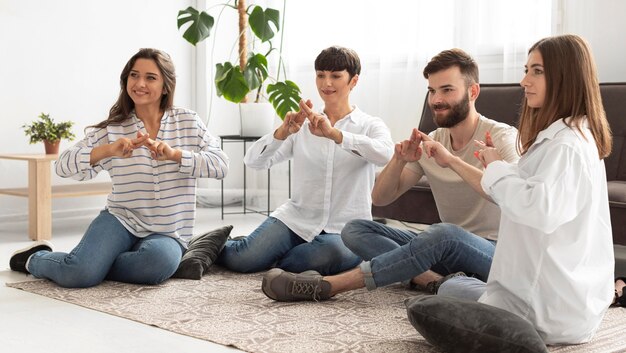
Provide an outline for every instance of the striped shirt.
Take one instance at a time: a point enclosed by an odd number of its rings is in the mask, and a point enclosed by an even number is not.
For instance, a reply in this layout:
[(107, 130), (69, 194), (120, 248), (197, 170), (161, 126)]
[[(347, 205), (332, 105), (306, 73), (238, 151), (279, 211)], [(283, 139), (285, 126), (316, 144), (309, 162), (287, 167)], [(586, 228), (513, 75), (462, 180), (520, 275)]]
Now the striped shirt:
[(133, 113), (123, 123), (110, 125), (105, 128), (91, 129), (85, 138), (61, 154), (55, 164), (56, 173), (62, 177), (69, 177), (79, 180), (88, 180), (94, 178), (100, 171), (107, 170), (113, 183), (112, 192), (108, 195), (106, 208), (135, 236), (142, 237), (157, 233), (173, 237), (186, 246), (192, 235), (195, 217), (196, 191), (196, 178), (224, 178), (228, 171), (229, 160), (220, 147), (219, 140), (211, 135), (197, 114), (190, 110), (179, 108), (171, 108), (163, 114), (157, 139), (165, 142), (173, 148), (182, 150), (181, 162), (154, 160), (145, 146), (135, 149), (129, 158), (113, 157), (105, 158), (93, 165), (89, 164), (92, 148), (112, 143), (123, 137), (135, 140), (138, 130), (147, 135), (143, 122)]

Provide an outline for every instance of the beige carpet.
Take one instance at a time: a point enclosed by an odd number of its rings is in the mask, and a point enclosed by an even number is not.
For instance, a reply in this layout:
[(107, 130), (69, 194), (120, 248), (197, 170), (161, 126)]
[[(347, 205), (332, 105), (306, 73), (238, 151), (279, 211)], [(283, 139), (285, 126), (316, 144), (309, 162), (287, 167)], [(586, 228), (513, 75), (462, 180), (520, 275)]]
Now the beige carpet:
[[(110, 282), (89, 289), (64, 289), (44, 280), (6, 284), (9, 286), (147, 324), (178, 333), (253, 352), (436, 352), (408, 322), (403, 300), (416, 294), (399, 286), (394, 286), (370, 292), (362, 290), (340, 295), (330, 301), (322, 302), (279, 303), (268, 299), (260, 290), (261, 274), (248, 275), (234, 274), (215, 267), (200, 281), (172, 279), (159, 286), (141, 286)], [(563, 347), (551, 347), (550, 352), (626, 352), (626, 309), (610, 309), (600, 330), (592, 342), (586, 345)]]

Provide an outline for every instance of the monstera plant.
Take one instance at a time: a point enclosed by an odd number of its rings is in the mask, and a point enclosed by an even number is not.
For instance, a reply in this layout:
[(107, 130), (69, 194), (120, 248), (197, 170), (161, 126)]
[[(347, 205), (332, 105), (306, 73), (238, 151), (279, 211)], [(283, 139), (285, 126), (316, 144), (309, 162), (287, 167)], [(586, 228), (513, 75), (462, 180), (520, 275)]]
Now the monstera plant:
[[(288, 80), (278, 81), (282, 65), (282, 61), (280, 47), (274, 46), (273, 41), (281, 27), (280, 14), (279, 10), (252, 5), (246, 8), (245, 0), (236, 0), (222, 5), (238, 11), (238, 63), (226, 62), (216, 64), (215, 76), (214, 80), (217, 95), (235, 103), (246, 103), (249, 92), (255, 92), (254, 98), (255, 103), (265, 98), (272, 104), (276, 112), (282, 119), (288, 111), (297, 110), (300, 97), (300, 88), (293, 82)], [(183, 37), (194, 46), (209, 37), (216, 22), (213, 16), (204, 11), (199, 11), (192, 7), (178, 12), (178, 28), (186, 27)], [(267, 56), (276, 50), (279, 61), (276, 75), (270, 75)], [(261, 44), (254, 47), (264, 47), (268, 49), (262, 53), (249, 50), (248, 36), (249, 28), (254, 36), (253, 41), (259, 40)], [(263, 90), (267, 81), (268, 85), (265, 92)]]

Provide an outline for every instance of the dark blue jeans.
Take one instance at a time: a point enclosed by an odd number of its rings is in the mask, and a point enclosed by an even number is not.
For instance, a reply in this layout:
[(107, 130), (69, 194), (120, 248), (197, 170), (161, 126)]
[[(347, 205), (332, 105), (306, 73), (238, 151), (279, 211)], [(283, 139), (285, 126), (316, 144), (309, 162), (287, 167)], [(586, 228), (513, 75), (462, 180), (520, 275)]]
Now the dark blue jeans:
[(309, 270), (315, 270), (324, 275), (332, 275), (356, 267), (362, 260), (348, 249), (343, 243), (339, 234), (325, 233), (316, 236), (311, 242), (307, 242), (301, 238), (282, 222), (274, 217), (269, 217), (248, 236), (240, 240), (228, 240), (219, 257), (218, 263), (231, 270), (244, 273), (264, 271), (274, 267), (280, 268), (290, 272), (300, 273)]
[(444, 276), (451, 273), (462, 271), (486, 282), (495, 249), (495, 242), (473, 234), (456, 225), (444, 223), (431, 225), (425, 231), (418, 233), (412, 231), (393, 228), (373, 221), (365, 220), (354, 220), (347, 223), (341, 234), (343, 241), (347, 247), (360, 257), (367, 261), (360, 265), (365, 277), (366, 288), (372, 289), (398, 282), (406, 281), (427, 271), (432, 270)]
[(183, 253), (183, 249), (179, 242), (171, 237), (159, 234), (153, 234), (144, 238), (136, 237), (123, 226), (118, 219), (104, 209), (92, 222), (78, 245), (69, 253), (40, 251), (32, 255), (28, 263), (28, 271), (36, 277), (50, 279), (62, 287), (81, 288), (94, 286), (106, 279), (121, 282), (140, 284), (158, 284), (172, 276), (178, 267)]

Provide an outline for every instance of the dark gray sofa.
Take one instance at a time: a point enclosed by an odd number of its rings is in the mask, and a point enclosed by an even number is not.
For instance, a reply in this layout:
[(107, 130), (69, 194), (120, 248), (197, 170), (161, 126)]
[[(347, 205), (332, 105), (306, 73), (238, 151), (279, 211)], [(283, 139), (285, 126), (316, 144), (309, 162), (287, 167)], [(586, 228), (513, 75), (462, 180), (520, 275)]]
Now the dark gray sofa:
[[(614, 244), (626, 245), (626, 163), (621, 163), (622, 158), (626, 158), (626, 83), (603, 83), (600, 87), (604, 106), (613, 134), (613, 152), (605, 161), (608, 184), (609, 200)], [(422, 178), (418, 184), (387, 206), (372, 206), (373, 217), (386, 218), (415, 223), (430, 224), (440, 222), (435, 202), (426, 178)], [(519, 84), (481, 84), (481, 91), (476, 104), (477, 111), (487, 117), (516, 126), (523, 97), (523, 90)], [(430, 110), (425, 102), (419, 126), (420, 130), (428, 133), (436, 128)]]

